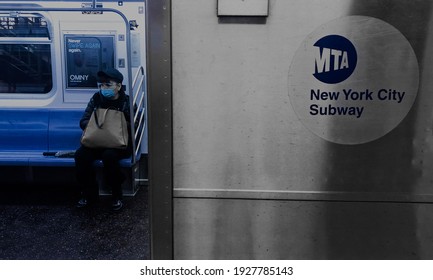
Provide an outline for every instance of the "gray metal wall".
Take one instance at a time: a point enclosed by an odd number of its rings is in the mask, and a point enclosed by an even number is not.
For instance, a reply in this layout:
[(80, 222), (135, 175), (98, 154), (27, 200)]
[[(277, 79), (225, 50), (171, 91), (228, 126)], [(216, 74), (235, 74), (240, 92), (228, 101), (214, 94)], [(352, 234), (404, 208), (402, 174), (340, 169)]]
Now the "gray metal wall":
[[(432, 175), (433, 159), (432, 123), (433, 57), (430, 50), (433, 46), (432, 1), (376, 0), (359, 1), (269, 0), (269, 17), (264, 20), (253, 18), (217, 18), (215, 0), (177, 0), (172, 3), (173, 104), (173, 133), (174, 257), (181, 259), (193, 258), (216, 259), (286, 258), (309, 259), (351, 258), (360, 259), (394, 259), (431, 258), (433, 231), (430, 225), (433, 219)], [(360, 135), (355, 121), (336, 125), (332, 118), (319, 125), (311, 124), (298, 113), (292, 92), (295, 59), (308, 36), (327, 24), (352, 15), (361, 16), (380, 20), (394, 28), (409, 42), (418, 62), (419, 80), (412, 103), (404, 107), (407, 111), (394, 126), (388, 124), (394, 117), (393, 110), (364, 119), (365, 126), (379, 124), (383, 126), (382, 135), (357, 143), (339, 143), (339, 138), (320, 137), (314, 129), (324, 128), (341, 136)], [(398, 68), (389, 69), (389, 74), (404, 78), (412, 68), (405, 68), (403, 55), (397, 61)], [(381, 36), (376, 43), (387, 50), (385, 55), (400, 50)], [(389, 61), (382, 61), (373, 48), (369, 51), (376, 57), (369, 65), (381, 68)], [(380, 80), (367, 70), (369, 78), (380, 84)], [(372, 82), (357, 80), (357, 85)]]

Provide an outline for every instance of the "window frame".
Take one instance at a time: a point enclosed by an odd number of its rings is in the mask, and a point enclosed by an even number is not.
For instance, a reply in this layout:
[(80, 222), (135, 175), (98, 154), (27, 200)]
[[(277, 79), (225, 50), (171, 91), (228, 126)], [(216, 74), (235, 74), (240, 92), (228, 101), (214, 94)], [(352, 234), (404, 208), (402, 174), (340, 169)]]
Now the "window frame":
[(47, 54), (50, 60), (49, 61), (50, 69), (49, 73), (51, 78), (51, 88), (46, 92), (0, 92), (0, 99), (9, 98), (17, 98), (21, 97), (28, 98), (30, 95), (33, 98), (39, 98), (46, 99), (51, 97), (56, 86), (55, 83), (55, 79), (54, 70), (55, 66), (54, 55), (55, 50), (53, 44), (52, 35), (53, 33), (51, 20), (46, 16), (40, 13), (6, 13), (2, 12), (4, 13), (0, 13), (0, 18), (23, 18), (27, 17), (38, 18), (42, 18), (46, 25), (47, 32), (47, 36), (39, 37), (34, 37), (18, 36), (14, 37), (8, 36), (0, 36), (0, 45), (44, 45), (48, 46), (49, 51)]

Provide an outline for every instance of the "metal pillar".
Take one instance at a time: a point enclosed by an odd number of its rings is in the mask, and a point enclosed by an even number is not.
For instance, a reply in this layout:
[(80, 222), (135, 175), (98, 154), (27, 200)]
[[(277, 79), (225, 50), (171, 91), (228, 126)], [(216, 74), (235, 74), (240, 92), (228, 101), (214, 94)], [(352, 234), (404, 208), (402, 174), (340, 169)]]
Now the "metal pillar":
[(171, 0), (147, 0), (148, 35), (147, 39), (148, 49), (148, 92), (149, 148), (149, 186), (151, 237), (151, 259), (173, 259), (173, 193), (173, 171), (172, 156), (173, 152), (172, 129), (172, 75), (171, 52)]

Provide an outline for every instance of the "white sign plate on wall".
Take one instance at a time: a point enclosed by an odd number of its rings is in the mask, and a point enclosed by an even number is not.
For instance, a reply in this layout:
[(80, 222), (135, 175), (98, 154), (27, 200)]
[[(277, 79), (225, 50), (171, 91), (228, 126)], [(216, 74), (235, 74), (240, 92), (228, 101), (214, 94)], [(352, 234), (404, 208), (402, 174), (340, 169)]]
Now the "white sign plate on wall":
[(268, 16), (269, 0), (218, 0), (217, 5), (217, 15), (220, 16)]

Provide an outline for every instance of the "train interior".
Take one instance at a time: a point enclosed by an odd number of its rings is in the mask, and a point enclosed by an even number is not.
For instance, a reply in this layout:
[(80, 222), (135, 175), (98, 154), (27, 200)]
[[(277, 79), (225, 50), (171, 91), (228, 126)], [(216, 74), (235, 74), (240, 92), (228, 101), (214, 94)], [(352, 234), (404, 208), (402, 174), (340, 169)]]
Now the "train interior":
[[(113, 3), (98, 5), (100, 11), (82, 11), (83, 3), (73, 2), (68, 3), (42, 2), (38, 4), (21, 4), (5, 1), (0, 6), (0, 93), (1, 104), (0, 119), (1, 149), (0, 153), (1, 177), (5, 183), (27, 183), (45, 181), (74, 182), (73, 159), (74, 152), (79, 146), (82, 132), (78, 125), (79, 121), (90, 98), (97, 90), (96, 79), (96, 71), (117, 67), (124, 75), (124, 88), (131, 97), (131, 106), (137, 106), (137, 111), (131, 117), (133, 123), (140, 123), (133, 131), (134, 154), (131, 158), (122, 160), (121, 164), (127, 179), (123, 185), (125, 194), (133, 196), (141, 185), (145, 185), (147, 181), (147, 120), (146, 55), (140, 55), (140, 48), (145, 49), (145, 20), (143, 3), (129, 3), (120, 11), (109, 8), (118, 6)], [(104, 189), (104, 183), (100, 180), (100, 194), (108, 194), (110, 190)], [(52, 176), (46, 176), (47, 169), (56, 170)], [(102, 161), (97, 161), (94, 166), (101, 167)], [(100, 178), (100, 167), (97, 175)]]

